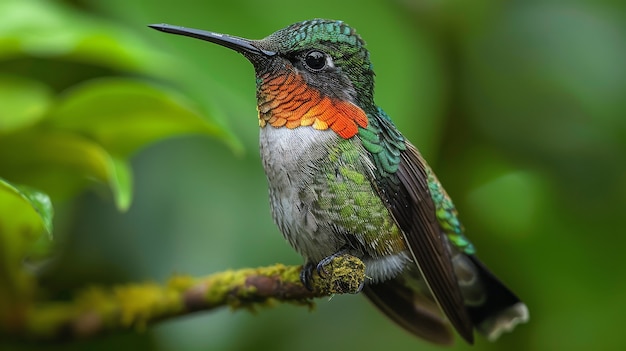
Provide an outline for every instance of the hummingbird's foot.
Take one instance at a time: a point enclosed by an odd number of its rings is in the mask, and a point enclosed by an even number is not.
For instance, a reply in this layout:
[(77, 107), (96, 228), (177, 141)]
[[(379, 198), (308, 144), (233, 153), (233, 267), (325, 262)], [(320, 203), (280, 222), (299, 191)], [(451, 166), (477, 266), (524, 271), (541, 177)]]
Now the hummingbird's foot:
[(329, 273), (325, 268), (325, 266), (329, 264), (337, 257), (343, 255), (347, 253), (347, 249), (343, 249), (329, 256), (324, 258), (317, 264), (316, 269), (317, 272), (319, 276), (323, 278)]
[(324, 258), (317, 263), (310, 262), (306, 262), (303, 267), (300, 273), (300, 279), (303, 284), (309, 291), (313, 291), (313, 287), (312, 283), (313, 277), (313, 272), (314, 266), (318, 275), (323, 279), (329, 272), (324, 267), (329, 264), (337, 257), (345, 254), (348, 250), (343, 249), (329, 256)]
[(309, 291), (313, 291), (312, 282), (313, 267), (317, 265), (311, 262), (308, 262), (304, 264), (302, 269), (300, 273), (300, 279), (302, 283)]
[[(365, 274), (365, 265), (359, 258), (346, 253), (349, 250), (342, 250), (327, 257), (316, 263), (308, 261), (304, 264), (300, 273), (300, 279), (304, 286), (310, 291), (314, 291), (329, 295), (338, 293), (342, 294), (347, 293), (355, 294), (360, 292), (364, 288)], [(316, 272), (319, 277), (313, 279)]]

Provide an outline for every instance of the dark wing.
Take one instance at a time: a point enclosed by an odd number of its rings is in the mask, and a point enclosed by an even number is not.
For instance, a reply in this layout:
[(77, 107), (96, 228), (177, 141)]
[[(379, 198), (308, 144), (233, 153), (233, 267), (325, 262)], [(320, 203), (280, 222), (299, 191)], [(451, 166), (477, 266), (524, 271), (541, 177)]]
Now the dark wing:
[(464, 302), (457, 280), (450, 257), (445, 236), (441, 230), (436, 216), (435, 205), (430, 194), (428, 184), (428, 177), (425, 164), (416, 148), (405, 140), (406, 149), (401, 152), (401, 159), (396, 174), (400, 182), (397, 195), (387, 197), (389, 209), (401, 228), (407, 245), (411, 253), (437, 302), (459, 334), (469, 343), (473, 343), (473, 326)]
[(405, 284), (399, 276), (394, 279), (375, 284), (366, 284), (363, 289), (363, 292), (375, 306), (391, 319), (406, 330), (417, 336), (434, 343), (442, 345), (451, 345), (454, 340), (453, 334), (449, 324), (434, 300), (421, 291), (413, 289)]
[(359, 137), (363, 145), (369, 152), (374, 165), (372, 177), (372, 183), (378, 194), (383, 200), (403, 233), (404, 240), (435, 299), (452, 325), (467, 342), (473, 343), (473, 326), (464, 302), (451, 261), (447, 238), (441, 229), (437, 218), (435, 205), (429, 190), (427, 166), (415, 147), (405, 140), (381, 108), (374, 113), (368, 114), (368, 127), (359, 130)]

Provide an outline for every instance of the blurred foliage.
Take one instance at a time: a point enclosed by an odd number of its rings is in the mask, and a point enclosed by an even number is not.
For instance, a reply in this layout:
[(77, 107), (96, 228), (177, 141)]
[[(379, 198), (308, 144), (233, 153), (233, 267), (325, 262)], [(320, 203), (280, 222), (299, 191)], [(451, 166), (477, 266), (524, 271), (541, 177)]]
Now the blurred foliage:
[[(23, 257), (32, 253), (33, 243), (37, 242), (45, 234), (51, 235), (53, 210), (48, 196), (36, 190), (23, 186), (14, 186), (0, 178), (0, 212), (3, 216), (0, 225), (0, 311), (4, 311), (0, 315), (12, 310), (23, 302), (32, 299), (32, 293), (34, 281), (29, 275), (24, 272), (21, 266)], [(0, 321), (0, 327), (4, 325)]]
[[(269, 216), (266, 185), (258, 154), (253, 69), (246, 60), (220, 46), (149, 31), (145, 24), (165, 22), (257, 39), (298, 20), (319, 17), (341, 19), (354, 26), (367, 42), (377, 75), (376, 101), (388, 112), (405, 135), (424, 153), (455, 202), (479, 256), (528, 303), (532, 321), (492, 345), (481, 338), (472, 349), (543, 350), (622, 349), (626, 339), (620, 328), (625, 309), (626, 265), (620, 259), (625, 243), (621, 221), (626, 202), (626, 5), (623, 1), (559, 0), (411, 0), (342, 2), (323, 0), (301, 6), (281, 0), (212, 2), (151, 0), (61, 1), (4, 0), (0, 7), (0, 114), (0, 141), (1, 145), (20, 133), (50, 133), (45, 138), (30, 134), (31, 140), (86, 145), (85, 150), (102, 150), (114, 161), (102, 161), (94, 178), (107, 184), (116, 172), (110, 171), (129, 155), (125, 152), (177, 130), (166, 122), (173, 113), (186, 122), (195, 118), (195, 106), (214, 118), (206, 132), (235, 145), (225, 127), (241, 139), (245, 153), (237, 157), (222, 141), (204, 138), (173, 139), (152, 146), (134, 157), (134, 203), (123, 216), (90, 192), (73, 200), (55, 202), (55, 239), (63, 244), (56, 259), (43, 270), (42, 283), (59, 296), (72, 287), (98, 282), (161, 280), (176, 272), (199, 275), (232, 267), (301, 262), (284, 241)], [(286, 305), (254, 315), (224, 311), (163, 324), (142, 335), (108, 337), (94, 342), (56, 346), (63, 349), (102, 348), (172, 350), (239, 350), (440, 349), (407, 335), (359, 297), (341, 296), (320, 303), (313, 314)], [(0, 147), (0, 176), (13, 183), (33, 185), (24, 172), (8, 178), (5, 162), (45, 156), (30, 143)], [(133, 116), (131, 120), (106, 117), (118, 107)], [(145, 118), (154, 118), (161, 127), (147, 128)], [(169, 80), (182, 94), (155, 82)], [(106, 102), (95, 108), (88, 107), (100, 95)], [(458, 342), (454, 349), (467, 351), (471, 347)], [(42, 180), (36, 186), (53, 196)], [(88, 111), (93, 123), (82, 116)]]
[(32, 270), (23, 264), (26, 259), (31, 263), (48, 257), (52, 250), (53, 202), (68, 201), (87, 186), (101, 184), (110, 187), (118, 210), (126, 211), (131, 204), (132, 184), (129, 157), (141, 148), (168, 137), (194, 133), (226, 138), (227, 134), (216, 125), (204, 120), (193, 105), (172, 89), (156, 83), (155, 79), (161, 77), (157, 72), (167, 66), (167, 62), (152, 61), (152, 66), (140, 64), (152, 56), (148, 46), (121, 33), (118, 26), (84, 16), (65, 7), (39, 1), (5, 1), (0, 4), (1, 23), (0, 33), (0, 216), (0, 327), (9, 328), (30, 307), (37, 292), (37, 285)]

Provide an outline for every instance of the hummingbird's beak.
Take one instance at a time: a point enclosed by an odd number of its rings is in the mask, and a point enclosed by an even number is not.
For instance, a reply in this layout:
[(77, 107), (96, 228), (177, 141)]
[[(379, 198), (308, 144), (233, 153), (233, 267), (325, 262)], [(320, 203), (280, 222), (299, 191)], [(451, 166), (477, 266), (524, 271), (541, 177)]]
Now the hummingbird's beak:
[(254, 46), (251, 40), (241, 38), (202, 30), (188, 28), (166, 24), (153, 24), (148, 27), (164, 32), (191, 37), (215, 43), (234, 50), (245, 55), (255, 55), (272, 56), (276, 55), (276, 52), (262, 49)]

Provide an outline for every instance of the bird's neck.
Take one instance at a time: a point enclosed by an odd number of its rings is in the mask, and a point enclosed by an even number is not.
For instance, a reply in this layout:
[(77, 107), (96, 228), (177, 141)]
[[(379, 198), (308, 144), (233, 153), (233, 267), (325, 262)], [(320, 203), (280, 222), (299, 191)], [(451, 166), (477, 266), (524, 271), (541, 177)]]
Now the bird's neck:
[(313, 128), (319, 130), (331, 129), (341, 137), (347, 139), (352, 137), (358, 133), (358, 127), (366, 128), (368, 124), (367, 114), (353, 102), (332, 97), (324, 94), (317, 89), (308, 85), (300, 74), (291, 71), (286, 73), (269, 72), (261, 74), (257, 77), (257, 94), (259, 118), (259, 123), (261, 128), (269, 127), (294, 129), (300, 127)]

